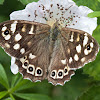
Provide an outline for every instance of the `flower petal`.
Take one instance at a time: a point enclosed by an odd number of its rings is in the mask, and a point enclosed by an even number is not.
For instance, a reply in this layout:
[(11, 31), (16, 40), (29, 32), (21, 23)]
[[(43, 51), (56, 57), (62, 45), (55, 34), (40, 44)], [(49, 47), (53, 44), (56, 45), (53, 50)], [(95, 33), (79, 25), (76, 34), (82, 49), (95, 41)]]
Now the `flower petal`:
[(15, 58), (13, 57), (11, 57), (11, 70), (13, 74), (17, 74), (18, 72), (18, 67), (15, 63)]
[(48, 22), (53, 22), (58, 21), (62, 27), (66, 27), (82, 30), (87, 32), (92, 35), (93, 31), (97, 26), (97, 18), (91, 18), (87, 17), (88, 14), (94, 11), (92, 11), (92, 10), (85, 6), (79, 6), (79, 7), (71, 0), (39, 0), (41, 1), (29, 3), (24, 10), (16, 11), (10, 14), (10, 19), (13, 20), (26, 20), (38, 22), (46, 24), (48, 24)]

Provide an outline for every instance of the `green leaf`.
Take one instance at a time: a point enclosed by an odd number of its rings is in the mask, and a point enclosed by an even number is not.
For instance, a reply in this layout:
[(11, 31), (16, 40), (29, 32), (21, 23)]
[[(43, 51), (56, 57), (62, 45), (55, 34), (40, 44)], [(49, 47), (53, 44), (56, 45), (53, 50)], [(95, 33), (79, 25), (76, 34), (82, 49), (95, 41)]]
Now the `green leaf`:
[(10, 95), (11, 99), (14, 100), (15, 100), (15, 99), (11, 93)]
[(0, 83), (5, 87), (6, 87), (7, 90), (9, 87), (9, 83), (4, 69), (2, 65), (0, 63)]
[(16, 91), (24, 90), (35, 86), (37, 83), (34, 83), (29, 81), (25, 84), (24, 84), (17, 89)]
[(39, 94), (35, 94), (29, 93), (30, 94), (26, 93), (14, 93), (14, 95), (15, 95), (26, 100), (51, 100), (48, 96)]
[[(30, 88), (34, 86), (36, 84), (32, 82), (26, 79), (27, 80), (23, 80), (22, 76), (20, 74), (16, 74), (18, 75), (13, 76), (11, 86), (12, 89), (18, 91)], [(21, 79), (18, 78), (21, 77)]]
[(39, 0), (18, 0), (24, 5), (25, 5), (32, 2), (37, 2)]
[(2, 100), (11, 100), (13, 99), (9, 97), (5, 99)]
[(0, 4), (3, 4), (4, 0), (0, 0)]
[(94, 29), (93, 36), (98, 42), (100, 45), (100, 26), (99, 24), (95, 30)]
[(98, 0), (99, 1), (100, 3), (100, 0)]
[(0, 99), (1, 99), (6, 95), (8, 94), (8, 91), (3, 91), (1, 92), (0, 93)]
[(81, 6), (86, 6), (95, 11), (98, 10), (96, 11), (100, 10), (100, 2), (99, 4), (98, 0), (72, 0), (75, 1), (78, 6), (83, 5)]
[(4, 99), (2, 100), (11, 100), (13, 99), (9, 97)]
[(93, 86), (89, 89), (78, 98), (77, 100), (100, 100), (100, 86)]
[[(18, 74), (16, 76), (15, 74), (12, 78), (11, 87), (12, 88), (13, 86), (14, 88), (17, 83), (19, 79), (20, 75)], [(21, 79), (22, 79), (22, 78), (21, 77)]]
[[(13, 93), (15, 91), (24, 89), (24, 85), (26, 89), (31, 86), (27, 86), (26, 88), (26, 84), (27, 85), (31, 82), (29, 80), (25, 80), (25, 78), (23, 81), (22, 77), (18, 80), (17, 81), (14, 87), (12, 88), (11, 89), (11, 93)], [(31, 83), (31, 85), (32, 85), (32, 84)]]
[(90, 14), (89, 12), (88, 17), (92, 18), (96, 17), (100, 17), (100, 11), (96, 11), (91, 13)]
[(8, 18), (8, 17), (3, 15), (0, 15), (0, 22), (2, 22), (9, 19)]

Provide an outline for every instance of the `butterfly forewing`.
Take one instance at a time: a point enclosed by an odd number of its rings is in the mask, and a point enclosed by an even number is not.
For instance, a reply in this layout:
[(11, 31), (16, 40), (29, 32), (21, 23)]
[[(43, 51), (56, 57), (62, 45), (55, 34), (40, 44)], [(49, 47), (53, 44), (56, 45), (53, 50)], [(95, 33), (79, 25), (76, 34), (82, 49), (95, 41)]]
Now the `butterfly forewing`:
[(69, 30), (70, 31), (69, 34), (68, 40), (69, 40), (67, 45), (64, 47), (68, 47), (65, 49), (67, 50), (66, 55), (69, 67), (73, 69), (77, 69), (78, 68), (83, 67), (83, 65), (89, 62), (94, 60), (96, 57), (96, 55), (99, 49), (99, 46), (95, 39), (90, 35), (87, 33), (86, 32), (73, 29), (65, 29), (65, 32)]
[[(42, 39), (40, 38), (46, 37), (44, 36), (48, 34), (48, 30), (51, 28), (47, 25), (43, 24), (44, 25), (37, 23), (33, 22), (16, 20), (15, 22), (15, 20), (13, 21), (14, 20), (10, 21), (4, 22), (0, 24), (0, 45), (4, 48), (6, 52), (12, 56), (17, 57), (15, 58), (19, 58), (24, 57), (25, 54), (31, 50), (32, 46), (32, 42), (34, 43), (40, 40)], [(35, 41), (35, 36), (39, 35), (37, 36), (39, 36), (38, 40)]]

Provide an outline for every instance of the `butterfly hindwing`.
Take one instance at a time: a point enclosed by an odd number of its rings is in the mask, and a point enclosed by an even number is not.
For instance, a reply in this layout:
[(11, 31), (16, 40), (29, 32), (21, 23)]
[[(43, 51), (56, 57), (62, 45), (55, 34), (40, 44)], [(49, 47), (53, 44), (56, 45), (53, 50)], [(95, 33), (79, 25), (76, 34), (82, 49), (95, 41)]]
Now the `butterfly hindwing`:
[(47, 76), (47, 69), (49, 65), (49, 52), (48, 47), (49, 49), (48, 45), (49, 47), (47, 40), (47, 38), (42, 39), (41, 41), (37, 41), (35, 45), (34, 42), (32, 46), (35, 47), (24, 57), (17, 60), (17, 58), (15, 63), (19, 68), (19, 72), (22, 73), (24, 78), (27, 78), (32, 80), (33, 81), (37, 81), (41, 80), (40, 81), (46, 78)]

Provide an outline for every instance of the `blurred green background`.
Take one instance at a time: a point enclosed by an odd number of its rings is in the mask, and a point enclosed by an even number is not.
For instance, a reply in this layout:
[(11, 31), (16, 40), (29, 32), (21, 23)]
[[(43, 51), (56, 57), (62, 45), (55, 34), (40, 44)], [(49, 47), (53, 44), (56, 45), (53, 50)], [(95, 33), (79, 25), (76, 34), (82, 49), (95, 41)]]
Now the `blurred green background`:
[[(76, 71), (76, 73), (69, 82), (68, 82), (63, 86), (54, 86), (51, 84), (46, 80), (45, 80), (41, 82), (33, 83), (28, 80), (23, 80), (22, 76), (18, 73), (17, 75), (13, 75), (10, 70), (10, 57), (4, 52), (2, 48), (0, 48), (0, 100), (100, 100), (100, 51), (95, 61), (84, 66), (84, 68), (82, 68)], [(2, 22), (8, 20), (9, 20), (9, 16), (11, 12), (18, 10), (24, 9), (26, 4), (31, 3), (29, 2), (38, 1), (36, 0), (0, 0), (0, 22)], [(93, 34), (93, 36), (98, 42), (100, 45), (100, 11), (100, 0), (74, 0), (78, 6), (81, 5), (87, 6), (88, 7), (95, 11), (94, 13), (90, 14), (89, 13), (89, 17), (98, 17), (98, 25), (96, 29)]]

